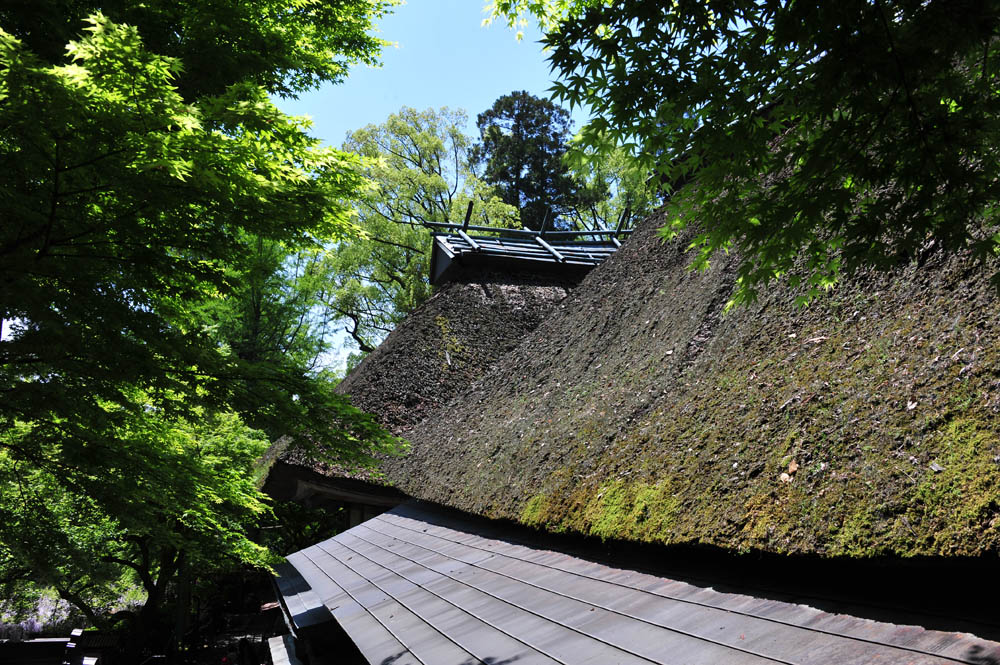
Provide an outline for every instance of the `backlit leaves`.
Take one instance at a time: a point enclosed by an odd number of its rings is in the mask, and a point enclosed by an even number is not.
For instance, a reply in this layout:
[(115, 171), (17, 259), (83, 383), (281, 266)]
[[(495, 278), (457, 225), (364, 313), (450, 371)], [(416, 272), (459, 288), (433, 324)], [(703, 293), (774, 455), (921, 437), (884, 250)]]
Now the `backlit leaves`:
[[(253, 322), (237, 305), (252, 286), (270, 289), (268, 306), (286, 305), (292, 296), (265, 278), (250, 279), (261, 265), (259, 246), (279, 249), (269, 269), (281, 275), (284, 257), (316, 251), (357, 231), (345, 201), (364, 184), (357, 157), (321, 145), (307, 134), (307, 122), (281, 114), (267, 93), (296, 91), (316, 80), (337, 78), (346, 62), (374, 57), (379, 43), (362, 33), (386, 4), (276, 2), (231, 7), (233, 25), (247, 28), (214, 63), (197, 58), (186, 36), (231, 28), (189, 24), (189, 17), (216, 10), (227, 3), (106, 3), (55, 50), (28, 8), (22, 14), (1, 8), (0, 57), (0, 317), (9, 333), (0, 342), (0, 559), (0, 576), (28, 561), (27, 578), (58, 588), (82, 608), (100, 585), (126, 570), (135, 571), (155, 606), (164, 587), (183, 566), (265, 565), (271, 557), (246, 536), (265, 507), (250, 468), (267, 440), (285, 435), (343, 464), (371, 464), (374, 454), (395, 449), (398, 442), (314, 373), (302, 357), (315, 350), (309, 337), (249, 342), (238, 334)], [(262, 60), (261, 44), (244, 42), (251, 53), (233, 45), (255, 33), (294, 35), (313, 30), (307, 42), (330, 47), (351, 37), (355, 44), (324, 65), (331, 52), (301, 53), (302, 44), (273, 44), (273, 60)], [(287, 330), (287, 318), (266, 321), (272, 330)], [(57, 35), (64, 16), (46, 14)], [(137, 19), (135, 26), (116, 20), (127, 14)], [(365, 10), (357, 16), (341, 13), (349, 8)]]
[(445, 109), (419, 111), (406, 106), (379, 125), (369, 125), (351, 133), (342, 148), (363, 157), (361, 171), (372, 184), (353, 200), (362, 237), (341, 243), (326, 254), (323, 262), (328, 284), (324, 302), (339, 316), (350, 336), (363, 352), (370, 351), (401, 319), (431, 295), (429, 276), (431, 233), (425, 223), (462, 223), (470, 202), (474, 205), (472, 224), (507, 227), (517, 226), (517, 210), (501, 201), (494, 190), (475, 176), (469, 162), (470, 139), (462, 132), (467, 119), (464, 112)]

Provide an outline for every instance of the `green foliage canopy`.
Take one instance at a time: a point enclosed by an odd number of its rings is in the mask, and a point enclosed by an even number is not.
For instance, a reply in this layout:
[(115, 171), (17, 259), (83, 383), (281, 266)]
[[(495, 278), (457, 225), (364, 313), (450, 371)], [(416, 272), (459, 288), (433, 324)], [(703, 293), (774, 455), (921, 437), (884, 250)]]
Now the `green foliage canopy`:
[(324, 302), (348, 324), (348, 332), (363, 352), (369, 352), (402, 318), (432, 294), (428, 280), (431, 235), (426, 223), (462, 223), (469, 203), (474, 203), (473, 224), (506, 227), (517, 227), (517, 210), (501, 201), (494, 190), (476, 177), (470, 163), (471, 140), (462, 132), (467, 120), (464, 112), (445, 109), (420, 111), (405, 107), (379, 125), (370, 125), (352, 132), (342, 147), (364, 159), (363, 173), (373, 186), (354, 200), (358, 224), (363, 230), (363, 236), (342, 243), (325, 255), (323, 274), (330, 285)]
[[(14, 450), (0, 447), (0, 572), (0, 588), (13, 596), (17, 581), (32, 581), (55, 589), (61, 597), (77, 606), (95, 625), (103, 625), (125, 579), (141, 587), (147, 598), (136, 629), (147, 633), (153, 628), (168, 585), (181, 570), (197, 570), (201, 576), (241, 563), (262, 566), (275, 562), (271, 553), (248, 538), (247, 529), (268, 511), (256, 484), (252, 467), (269, 444), (259, 431), (249, 429), (236, 414), (194, 412), (191, 419), (169, 417), (147, 400), (147, 411), (138, 417), (115, 418), (120, 408), (107, 403), (109, 419), (114, 421), (93, 440), (65, 451), (54, 441), (35, 446), (29, 463)], [(14, 432), (6, 432), (10, 440), (29, 440), (34, 434), (30, 425), (22, 425)]]
[(627, 147), (642, 166), (657, 173), (672, 195), (673, 220), (664, 232), (668, 237), (692, 223), (697, 226), (695, 266), (705, 267), (714, 252), (738, 250), (741, 260), (735, 303), (752, 299), (756, 289), (783, 275), (808, 285), (807, 297), (834, 283), (842, 271), (865, 265), (887, 267), (938, 246), (952, 252), (966, 247), (981, 256), (997, 253), (1000, 240), (990, 226), (998, 190), (998, 30), (1000, 15), (995, 2), (858, 0), (823, 4), (743, 1), (652, 3), (633, 0), (612, 3), (593, 0), (502, 0), (493, 4), (495, 15), (514, 25), (526, 13), (534, 14), (548, 30), (545, 40), (553, 67), (563, 78), (554, 87), (556, 98), (590, 106), (598, 117), (582, 131), (582, 143), (596, 148), (617, 144)]
[(659, 186), (649, 178), (649, 173), (620, 146), (604, 147), (599, 151), (591, 147), (581, 146), (579, 137), (575, 137), (570, 143), (563, 159), (571, 176), (590, 194), (582, 197), (564, 214), (573, 229), (604, 229), (629, 228), (637, 221), (650, 214), (661, 201)]
[(210, 95), (219, 95), (236, 82), (251, 83), (273, 94), (293, 96), (322, 82), (340, 82), (353, 62), (375, 65), (385, 41), (373, 36), (374, 23), (396, 4), (395, 0), (219, 0), (195, 2), (184, 0), (107, 0), (99, 3), (92, 0), (7, 0), (0, 8), (0, 26), (23, 43), (26, 49), (52, 64), (63, 60), (66, 44), (76, 38), (85, 19), (98, 10), (113, 23), (131, 25), (140, 32), (146, 50), (182, 63), (184, 76), (171, 80), (186, 101)]
[[(266, 438), (287, 434), (343, 463), (367, 463), (375, 452), (395, 449), (397, 441), (309, 370), (317, 336), (299, 333), (308, 307), (295, 299), (306, 286), (288, 274), (288, 258), (313, 253), (358, 231), (342, 202), (363, 185), (358, 158), (320, 145), (305, 133), (306, 123), (284, 115), (269, 101), (268, 92), (293, 93), (320, 79), (337, 79), (347, 62), (373, 58), (380, 43), (363, 33), (386, 3), (312, 2), (267, 3), (273, 11), (258, 13), (259, 3), (231, 3), (232, 14), (211, 23), (217, 45), (229, 44), (234, 65), (201, 60), (185, 21), (207, 10), (203, 3), (120, 3), (136, 11), (141, 26), (119, 24), (99, 12), (78, 25), (85, 32), (56, 55), (41, 23), (4, 5), (0, 12), (0, 244), (0, 317), (7, 331), (0, 348), (0, 582), (50, 584), (83, 609), (91, 608), (108, 581), (128, 570), (147, 591), (152, 613), (167, 583), (184, 567), (206, 570), (209, 562), (267, 563), (268, 555), (247, 536), (264, 506), (249, 469)], [(269, 35), (253, 52), (236, 37), (253, 37), (242, 16)], [(308, 63), (342, 46), (341, 59), (321, 66)], [(162, 38), (165, 55), (147, 47), (146, 33)], [(339, 21), (339, 36), (329, 42), (324, 21)], [(79, 12), (85, 4), (61, 3)]]
[[(351, 156), (321, 147), (304, 133), (301, 121), (283, 117), (257, 85), (235, 84), (222, 95), (189, 106), (169, 84), (180, 63), (145, 51), (135, 28), (114, 25), (100, 15), (92, 21), (88, 36), (71, 44), (72, 64), (51, 66), (37, 60), (8, 34), (0, 42), (2, 70), (0, 121), (8, 129), (0, 143), (0, 159), (7, 183), (0, 213), (7, 222), (0, 233), (0, 318), (13, 322), (13, 337), (2, 343), (6, 397), (0, 410), (7, 427), (15, 421), (49, 423), (55, 436), (87, 437), (89, 412), (104, 418), (98, 399), (134, 408), (123, 385), (139, 386), (155, 395), (169, 390), (190, 400), (169, 402), (171, 408), (204, 403), (252, 412), (267, 407), (275, 417), (259, 424), (273, 430), (312, 419), (311, 433), (317, 442), (345, 452), (376, 427), (343, 404), (331, 401), (307, 403), (297, 397), (309, 391), (307, 376), (271, 375), (271, 367), (222, 353), (210, 334), (194, 323), (192, 306), (228, 292), (259, 237), (291, 248), (315, 245), (320, 237), (336, 237), (353, 231), (349, 216), (335, 201), (361, 185)], [(281, 399), (265, 406), (256, 397), (257, 386), (280, 387)], [(356, 437), (333, 424), (357, 427)]]

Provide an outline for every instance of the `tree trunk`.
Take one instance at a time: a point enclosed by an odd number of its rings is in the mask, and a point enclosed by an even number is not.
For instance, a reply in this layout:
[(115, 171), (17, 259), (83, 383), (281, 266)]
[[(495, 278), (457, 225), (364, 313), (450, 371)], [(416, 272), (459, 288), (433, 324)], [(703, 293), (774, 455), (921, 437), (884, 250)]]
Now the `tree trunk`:
[(92, 608), (77, 594), (73, 593), (66, 589), (60, 588), (56, 588), (60, 597), (73, 605), (83, 613), (94, 627), (103, 628), (105, 624)]

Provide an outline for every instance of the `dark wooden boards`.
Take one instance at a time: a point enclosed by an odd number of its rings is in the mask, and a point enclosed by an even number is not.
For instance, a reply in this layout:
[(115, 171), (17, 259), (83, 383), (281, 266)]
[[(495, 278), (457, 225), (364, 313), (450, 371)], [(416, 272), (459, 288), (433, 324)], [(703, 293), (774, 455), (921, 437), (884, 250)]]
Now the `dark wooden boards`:
[(719, 591), (663, 577), (618, 568), (499, 538), (487, 522), (445, 515), (423, 504), (409, 503), (287, 558), (314, 597), (287, 580), (281, 590), (307, 610), (317, 597), (372, 663), (409, 663), (429, 665), (528, 664), (598, 665), (651, 663), (697, 665), (742, 664), (828, 665), (833, 664), (927, 665), (1000, 663), (1000, 645), (966, 634), (941, 632), (824, 612), (805, 605)]
[(517, 273), (550, 273), (581, 276), (615, 252), (621, 244), (610, 240), (557, 240), (551, 237), (544, 238), (537, 233), (528, 237), (508, 237), (470, 236), (462, 230), (454, 234), (435, 234), (432, 251), (431, 280), (433, 284), (440, 284), (449, 280), (451, 276), (465, 270), (504, 270)]

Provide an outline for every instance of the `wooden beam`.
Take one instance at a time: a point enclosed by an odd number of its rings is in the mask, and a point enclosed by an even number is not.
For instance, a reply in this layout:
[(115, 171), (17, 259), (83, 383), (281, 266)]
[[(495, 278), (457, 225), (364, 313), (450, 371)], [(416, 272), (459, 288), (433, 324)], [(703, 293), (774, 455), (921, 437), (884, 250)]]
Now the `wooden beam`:
[(535, 242), (543, 247), (551, 254), (555, 257), (557, 261), (561, 263), (566, 261), (566, 257), (562, 254), (547, 242), (540, 237), (535, 237)]
[(467, 230), (469, 228), (469, 224), (472, 214), (474, 205), (474, 201), (469, 201), (466, 213), (463, 224), (463, 230)]
[(482, 250), (481, 246), (463, 230), (459, 229), (458, 232), (459, 236), (471, 246), (474, 251), (478, 252)]

